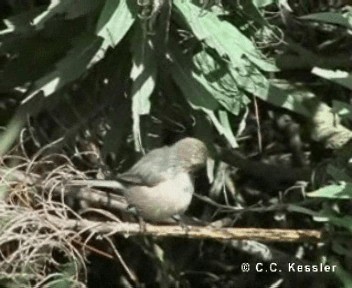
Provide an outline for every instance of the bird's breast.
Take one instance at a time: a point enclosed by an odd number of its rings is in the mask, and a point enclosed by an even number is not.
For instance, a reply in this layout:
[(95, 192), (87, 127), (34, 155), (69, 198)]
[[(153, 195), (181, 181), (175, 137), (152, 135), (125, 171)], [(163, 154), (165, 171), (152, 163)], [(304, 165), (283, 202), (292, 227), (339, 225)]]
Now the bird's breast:
[(160, 221), (185, 212), (191, 201), (194, 190), (193, 179), (188, 173), (183, 172), (177, 174), (172, 178), (170, 178), (152, 187), (140, 186), (130, 187), (126, 193), (126, 198), (129, 203), (137, 208), (143, 218), (156, 221)]

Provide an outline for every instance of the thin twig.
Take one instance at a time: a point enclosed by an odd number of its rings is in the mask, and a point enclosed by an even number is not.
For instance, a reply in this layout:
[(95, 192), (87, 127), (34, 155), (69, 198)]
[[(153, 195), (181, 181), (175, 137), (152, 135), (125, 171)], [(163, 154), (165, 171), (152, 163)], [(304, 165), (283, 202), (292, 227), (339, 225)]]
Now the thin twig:
[(88, 229), (95, 233), (100, 233), (119, 234), (127, 236), (148, 235), (158, 237), (183, 237), (201, 239), (214, 239), (221, 240), (232, 239), (241, 240), (248, 239), (266, 242), (320, 242), (323, 240), (321, 231), (315, 230), (291, 229), (271, 229), (249, 228), (214, 228), (210, 226), (205, 227), (195, 226), (188, 226), (185, 228), (180, 226), (166, 225), (168, 226), (146, 224), (144, 229), (141, 230), (140, 224), (134, 223), (102, 222), (86, 220), (85, 219), (79, 220), (65, 220), (50, 216), (48, 220), (62, 229), (71, 229), (75, 230)]

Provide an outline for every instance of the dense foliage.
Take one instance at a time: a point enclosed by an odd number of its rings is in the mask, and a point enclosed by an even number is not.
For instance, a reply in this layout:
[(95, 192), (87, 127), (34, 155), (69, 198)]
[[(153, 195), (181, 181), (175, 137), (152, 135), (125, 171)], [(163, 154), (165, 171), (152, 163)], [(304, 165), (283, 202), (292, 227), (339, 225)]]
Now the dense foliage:
[[(4, 266), (0, 278), (2, 285), (40, 285), (33, 271), (40, 271), (41, 281), (51, 287), (68, 287), (72, 284), (93, 287), (113, 287), (145, 283), (162, 287), (170, 285), (216, 287), (295, 287), (303, 283), (318, 287), (348, 287), (352, 285), (351, 271), (352, 263), (351, 247), (352, 227), (351, 205), (352, 177), (351, 169), (352, 67), (351, 55), (352, 7), (350, 1), (210, 0), (8, 0), (0, 2), (0, 111), (0, 152), (1, 198), (5, 204), (16, 189), (15, 206), (1, 206), (0, 213), (5, 219), (15, 218), (17, 206), (33, 208), (34, 217), (22, 222), (24, 226), (40, 227), (40, 220), (46, 212), (64, 209), (40, 197), (48, 186), (28, 183), (25, 205), (18, 195), (19, 180), (14, 171), (35, 175), (46, 183), (55, 175), (85, 176), (95, 178), (112, 178), (115, 173), (128, 168), (138, 155), (191, 134), (207, 143), (214, 162), (208, 168), (208, 177), (201, 175), (197, 180), (197, 191), (205, 197), (222, 205), (216, 206), (195, 200), (188, 213), (207, 222), (225, 220), (227, 226), (304, 229), (325, 229), (329, 237), (321, 244), (275, 244), (265, 247), (272, 255), (268, 258), (257, 252), (250, 252), (234, 241), (225, 244), (211, 240), (174, 239), (160, 240), (144, 237), (132, 239), (115, 237), (116, 249), (124, 256), (118, 262), (107, 259), (90, 251), (88, 269), (84, 258), (62, 234), (52, 243), (40, 244), (46, 257), (53, 255), (60, 260), (50, 264), (37, 260), (31, 273), (21, 257), (14, 257), (16, 245), (21, 246), (21, 240), (9, 240), (10, 231), (19, 232), (21, 226), (2, 220), (0, 226), (7, 238), (0, 236), (1, 262), (12, 255), (17, 264)], [(268, 275), (240, 272), (241, 262), (289, 262), (298, 257), (303, 264), (321, 262), (338, 265), (339, 272), (332, 274), (275, 273)], [(70, 213), (62, 212), (68, 218), (82, 212), (84, 204), (68, 198)], [(40, 235), (50, 235), (50, 223), (37, 230)], [(31, 215), (30, 210), (19, 210), (19, 214)], [(93, 244), (104, 250), (104, 243)]]

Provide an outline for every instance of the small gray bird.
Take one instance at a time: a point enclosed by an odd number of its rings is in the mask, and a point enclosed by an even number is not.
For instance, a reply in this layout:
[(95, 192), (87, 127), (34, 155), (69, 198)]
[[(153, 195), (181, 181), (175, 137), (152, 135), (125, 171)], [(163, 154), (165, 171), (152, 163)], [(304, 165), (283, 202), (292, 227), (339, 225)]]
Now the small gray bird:
[[(124, 173), (117, 176), (117, 180), (123, 184), (122, 189), (128, 203), (130, 205), (136, 209), (138, 213), (143, 219), (155, 222), (164, 222), (184, 213), (190, 204), (194, 191), (194, 187), (192, 173), (205, 165), (207, 160), (207, 149), (204, 143), (197, 139), (188, 137), (180, 140), (171, 146), (167, 146), (153, 150), (142, 157), (137, 163)], [(92, 186), (109, 187), (109, 185), (95, 185), (93, 179)], [(105, 181), (98, 181), (96, 183), (101, 183)]]

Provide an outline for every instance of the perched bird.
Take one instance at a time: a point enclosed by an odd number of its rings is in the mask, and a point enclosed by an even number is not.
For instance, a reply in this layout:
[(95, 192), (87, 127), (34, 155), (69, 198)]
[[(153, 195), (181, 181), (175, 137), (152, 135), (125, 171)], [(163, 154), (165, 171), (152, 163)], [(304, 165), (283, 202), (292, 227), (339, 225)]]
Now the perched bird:
[[(155, 222), (161, 222), (168, 221), (174, 217), (183, 214), (190, 204), (194, 191), (194, 187), (192, 173), (205, 165), (207, 158), (207, 149), (204, 143), (197, 139), (188, 137), (180, 140), (171, 146), (167, 146), (153, 150), (145, 155), (133, 166), (127, 171), (117, 176), (117, 180), (123, 185), (121, 187), (129, 205), (135, 208), (137, 212), (143, 219)], [(95, 185), (92, 182), (92, 186), (100, 186), (109, 187), (109, 185)], [(105, 181), (96, 181), (100, 183)]]

